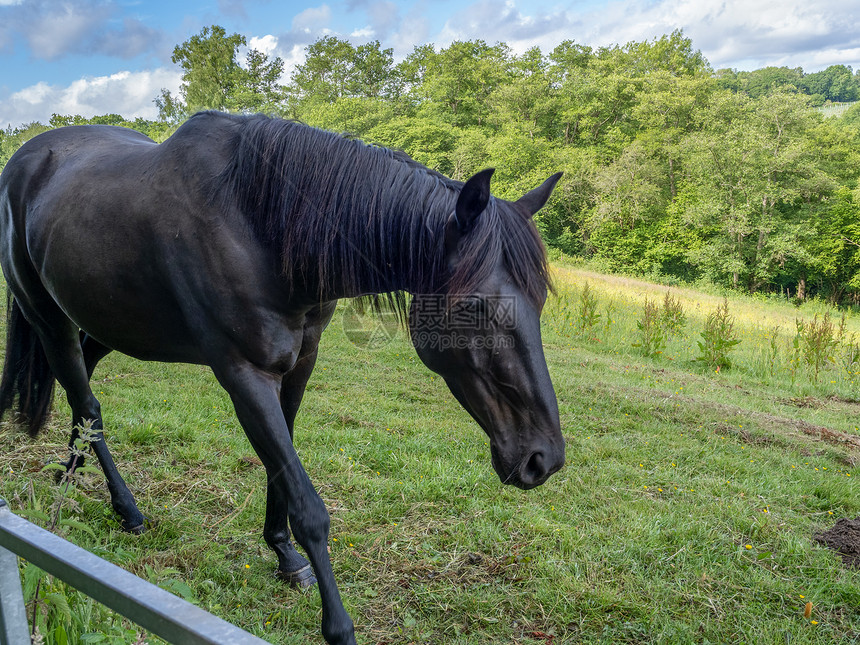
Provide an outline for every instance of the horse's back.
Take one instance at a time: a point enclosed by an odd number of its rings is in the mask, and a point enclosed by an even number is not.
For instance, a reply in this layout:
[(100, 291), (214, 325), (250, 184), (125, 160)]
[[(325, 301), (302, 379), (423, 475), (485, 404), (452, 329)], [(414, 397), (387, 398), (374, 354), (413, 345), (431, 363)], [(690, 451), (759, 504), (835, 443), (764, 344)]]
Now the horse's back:
[(87, 178), (101, 169), (117, 172), (126, 165), (130, 158), (140, 157), (142, 152), (151, 150), (156, 145), (151, 139), (136, 131), (114, 126), (91, 125), (87, 126), (73, 126), (47, 131), (24, 143), (8, 161), (0, 177), (0, 210), (4, 211), (0, 220), (0, 226), (13, 227), (20, 232), (27, 229), (27, 210), (43, 205), (55, 195), (59, 203), (77, 198), (68, 192), (68, 187), (88, 183)]
[(40, 301), (53, 310), (52, 300), (71, 321), (105, 345), (139, 358), (206, 363), (211, 360), (207, 352), (226, 343), (225, 336), (275, 337), (259, 362), (284, 363), (283, 355), (293, 356), (294, 337), (281, 331), (292, 312), (270, 309), (288, 305), (289, 294), (272, 268), (275, 264), (248, 232), (247, 225), (235, 208), (214, 199), (208, 182), (225, 168), (230, 152), (231, 119), (204, 115), (192, 119), (163, 144), (157, 144), (135, 131), (104, 127), (71, 127), (40, 135), (16, 153), (0, 182), (0, 259), (12, 293), (35, 309)]
[(85, 162), (89, 159), (103, 158), (107, 155), (143, 145), (149, 147), (157, 145), (149, 137), (137, 131), (117, 126), (95, 125), (65, 127), (47, 131), (25, 142), (12, 156), (0, 176), (0, 186), (14, 188), (16, 182), (26, 181), (32, 178), (30, 175), (46, 170), (45, 163), (47, 159), (51, 160), (48, 176), (41, 176), (42, 181), (51, 177), (54, 171), (75, 163)]

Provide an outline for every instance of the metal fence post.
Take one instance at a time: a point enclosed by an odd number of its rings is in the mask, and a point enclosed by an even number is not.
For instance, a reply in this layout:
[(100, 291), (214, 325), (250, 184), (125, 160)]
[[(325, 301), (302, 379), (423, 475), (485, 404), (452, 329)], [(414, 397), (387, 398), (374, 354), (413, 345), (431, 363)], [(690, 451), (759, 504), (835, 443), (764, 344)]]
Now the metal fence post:
[[(22, 590), (17, 557), (14, 553), (0, 546), (0, 645), (20, 645), (30, 643), (29, 632)], [(0, 522), (11, 513), (4, 499), (0, 498)]]
[(5, 504), (0, 509), (0, 556), (8, 550), (10, 557), (0, 562), (0, 592), (6, 594), (8, 585), (10, 614), (5, 619), (6, 604), (0, 605), (0, 645), (21, 645), (30, 643), (16, 558), (14, 554), (79, 590), (84, 594), (128, 618), (148, 631), (175, 645), (268, 645), (266, 641), (239, 628), (95, 555), (12, 513)]

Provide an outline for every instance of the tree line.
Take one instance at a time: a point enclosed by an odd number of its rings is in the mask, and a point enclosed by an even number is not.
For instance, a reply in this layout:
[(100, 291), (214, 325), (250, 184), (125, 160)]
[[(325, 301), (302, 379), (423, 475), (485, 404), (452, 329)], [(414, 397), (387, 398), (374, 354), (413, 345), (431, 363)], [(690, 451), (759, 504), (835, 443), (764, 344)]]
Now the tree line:
[(860, 76), (844, 65), (805, 75), (801, 68), (766, 68), (750, 72), (715, 70), (680, 30), (653, 40), (596, 48), (565, 40), (547, 53), (535, 47), (519, 55), (502, 42), (492, 45), (480, 40), (457, 42), (443, 48), (421, 44), (400, 62), (376, 40), (359, 46), (329, 35), (306, 47), (306, 60), (293, 70), (288, 85), (281, 85), (284, 61), (248, 47), (244, 37), (212, 25), (175, 48), (172, 59), (183, 71), (182, 87), (176, 95), (164, 89), (155, 100), (160, 115), (155, 121), (128, 121), (115, 114), (89, 119), (56, 115), (48, 122), (7, 129), (0, 137), (0, 163), (4, 163), (22, 141), (47, 128), (92, 121), (136, 128), (160, 142), (199, 108), (269, 113), (357, 136), (369, 142), (402, 149), (421, 162), (459, 180), (484, 167), (497, 167), (494, 183), (501, 197), (516, 197), (560, 169), (566, 172), (552, 199), (535, 219), (548, 245), (608, 270), (683, 281), (705, 280), (749, 292), (778, 293), (792, 298), (823, 297), (833, 303), (860, 304), (860, 205), (858, 152), (860, 140), (860, 103), (837, 118), (826, 118), (816, 107), (831, 101), (854, 101), (860, 98)]

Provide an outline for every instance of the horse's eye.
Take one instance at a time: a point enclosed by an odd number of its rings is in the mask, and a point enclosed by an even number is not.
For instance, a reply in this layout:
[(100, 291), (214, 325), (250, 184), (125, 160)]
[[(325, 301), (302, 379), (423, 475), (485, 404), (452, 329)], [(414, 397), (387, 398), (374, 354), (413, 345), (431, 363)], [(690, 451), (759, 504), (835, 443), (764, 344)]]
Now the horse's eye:
[(475, 297), (464, 298), (462, 302), (463, 311), (469, 312), (471, 314), (477, 316), (485, 316), (488, 312), (487, 303), (483, 298)]
[(464, 300), (465, 305), (470, 309), (475, 311), (479, 311), (484, 309), (484, 303), (483, 299), (476, 297), (471, 297)]
[(457, 329), (461, 330), (474, 329), (481, 329), (485, 328), (487, 315), (486, 304), (482, 298), (474, 297), (469, 297), (459, 300), (451, 309), (448, 316), (448, 325), (450, 329)]

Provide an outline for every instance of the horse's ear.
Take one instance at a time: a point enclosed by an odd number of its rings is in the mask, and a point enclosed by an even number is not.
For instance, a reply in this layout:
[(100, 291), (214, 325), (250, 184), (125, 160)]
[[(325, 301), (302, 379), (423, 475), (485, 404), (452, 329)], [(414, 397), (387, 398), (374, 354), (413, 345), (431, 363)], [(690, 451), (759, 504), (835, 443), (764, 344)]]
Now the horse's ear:
[(560, 172), (553, 175), (549, 178), (540, 186), (527, 193), (515, 203), (519, 205), (531, 216), (537, 213), (547, 202), (555, 186), (564, 173)]
[(455, 216), (458, 232), (462, 235), (469, 233), (473, 228), (480, 214), (485, 210), (490, 198), (490, 179), (495, 170), (491, 168), (479, 172), (470, 178), (464, 185), (459, 195), (455, 209)]

